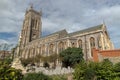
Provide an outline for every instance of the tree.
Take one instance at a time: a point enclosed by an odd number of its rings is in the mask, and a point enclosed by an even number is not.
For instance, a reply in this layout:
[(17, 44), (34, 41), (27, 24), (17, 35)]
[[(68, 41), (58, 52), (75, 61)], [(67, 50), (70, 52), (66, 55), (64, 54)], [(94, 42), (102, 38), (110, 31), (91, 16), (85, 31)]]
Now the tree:
[(83, 61), (83, 56), (82, 49), (80, 48), (74, 48), (76, 47), (70, 48), (70, 47), (60, 53), (60, 56), (62, 60), (62, 63), (63, 67), (68, 67), (69, 66), (73, 67), (75, 64), (80, 62)]

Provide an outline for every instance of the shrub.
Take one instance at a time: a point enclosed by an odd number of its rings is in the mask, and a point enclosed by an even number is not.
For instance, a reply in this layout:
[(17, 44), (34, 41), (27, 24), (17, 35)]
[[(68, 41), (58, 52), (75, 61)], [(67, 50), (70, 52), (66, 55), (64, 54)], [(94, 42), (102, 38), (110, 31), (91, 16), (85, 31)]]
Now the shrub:
[(10, 66), (10, 63), (12, 63), (6, 60), (4, 61), (0, 61), (0, 80), (22, 80), (23, 78), (23, 74), (22, 76), (21, 70), (15, 69)]
[(67, 80), (66, 76), (64, 75), (54, 75), (53, 77), (52, 75), (52, 80)]
[(49, 76), (45, 75), (42, 73), (29, 73), (25, 75), (23, 80), (52, 80)]
[(75, 70), (74, 75), (74, 79), (77, 80), (119, 80), (120, 78), (120, 71), (119, 73), (120, 69), (119, 71), (120, 67), (120, 63), (118, 63), (114, 65), (111, 63), (113, 62), (111, 62), (107, 59), (103, 60), (103, 61), (98, 63), (94, 62), (83, 62), (79, 64), (77, 64)]

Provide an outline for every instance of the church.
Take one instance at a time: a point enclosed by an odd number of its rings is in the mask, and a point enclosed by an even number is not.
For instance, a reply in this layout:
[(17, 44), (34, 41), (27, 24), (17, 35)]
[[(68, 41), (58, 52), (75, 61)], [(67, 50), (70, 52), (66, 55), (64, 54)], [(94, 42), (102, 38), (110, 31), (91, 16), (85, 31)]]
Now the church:
[(44, 37), (42, 37), (42, 21), (41, 19), (42, 13), (35, 10), (34, 10), (32, 6), (27, 10), (26, 9), (25, 17), (24, 19), (22, 28), (18, 46), (19, 48), (19, 52), (16, 54), (21, 58), (25, 58), (25, 59), (34, 57), (38, 55), (47, 56), (51, 55), (52, 54), (58, 54), (62, 51), (68, 48), (69, 47), (77, 47), (82, 48), (84, 55), (84, 59), (87, 60), (91, 59), (93, 56), (92, 49), (95, 48), (101, 50), (109, 50), (114, 48), (113, 44), (110, 39), (109, 35), (107, 31), (106, 26), (105, 24), (102, 24), (95, 26), (82, 30), (76, 31), (77, 32), (68, 33), (65, 29), (48, 35)]

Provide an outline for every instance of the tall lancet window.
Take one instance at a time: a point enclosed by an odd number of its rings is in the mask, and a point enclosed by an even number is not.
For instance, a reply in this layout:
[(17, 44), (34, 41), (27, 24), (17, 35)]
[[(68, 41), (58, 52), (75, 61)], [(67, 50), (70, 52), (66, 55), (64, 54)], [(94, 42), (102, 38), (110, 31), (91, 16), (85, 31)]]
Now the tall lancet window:
[(90, 43), (91, 51), (91, 56), (93, 56), (93, 54), (92, 49), (95, 48), (95, 40), (92, 36), (90, 39)]
[(78, 47), (81, 48), (82, 48), (82, 40), (80, 40), (82, 39), (78, 40)]
[(35, 20), (31, 19), (31, 28), (34, 29), (34, 21)]
[(41, 47), (39, 47), (39, 55), (41, 55)]
[(50, 44), (49, 49), (49, 54), (53, 54), (54, 52), (54, 45), (52, 44)]
[(58, 46), (59, 52), (60, 52), (64, 50), (64, 43), (61, 41)]
[(42, 54), (45, 55), (45, 45), (43, 45), (42, 48)]
[(98, 48), (101, 49), (102, 48), (101, 45), (101, 38), (99, 36), (97, 39)]

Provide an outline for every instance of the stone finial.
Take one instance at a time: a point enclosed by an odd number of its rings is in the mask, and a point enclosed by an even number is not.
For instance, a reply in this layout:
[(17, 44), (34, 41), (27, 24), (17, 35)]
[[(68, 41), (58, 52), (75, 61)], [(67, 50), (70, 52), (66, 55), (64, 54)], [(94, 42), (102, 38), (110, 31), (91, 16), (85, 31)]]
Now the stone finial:
[(104, 20), (103, 18), (102, 25), (103, 25), (102, 28), (104, 30), (106, 30), (106, 25)]
[(34, 9), (33, 8), (33, 3), (30, 3), (29, 11), (30, 10)]
[(105, 27), (105, 22), (103, 18), (103, 23), (102, 23)]
[(42, 14), (42, 8), (39, 13), (40, 13), (41, 16)]
[(33, 9), (33, 4), (32, 5), (31, 3), (30, 8)]

